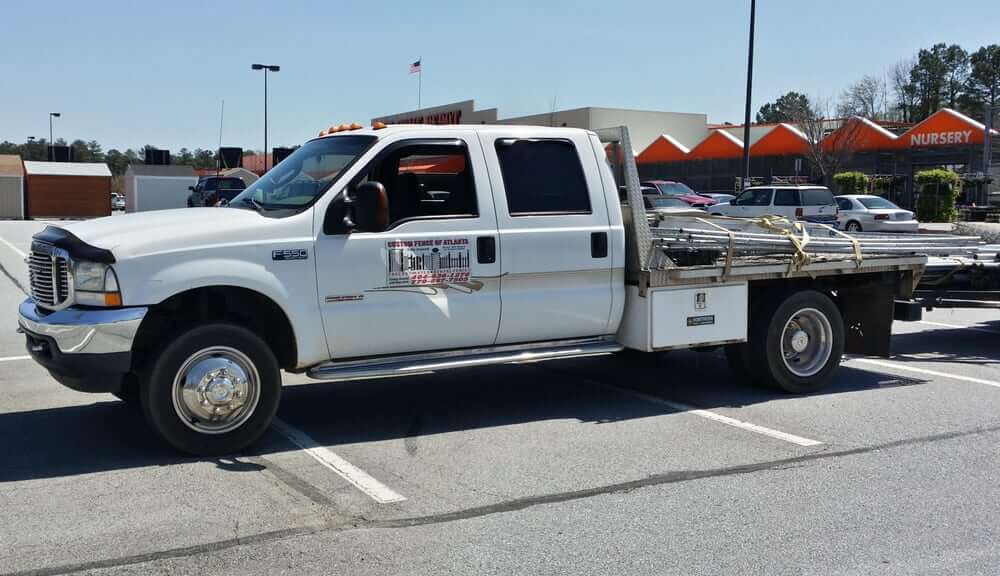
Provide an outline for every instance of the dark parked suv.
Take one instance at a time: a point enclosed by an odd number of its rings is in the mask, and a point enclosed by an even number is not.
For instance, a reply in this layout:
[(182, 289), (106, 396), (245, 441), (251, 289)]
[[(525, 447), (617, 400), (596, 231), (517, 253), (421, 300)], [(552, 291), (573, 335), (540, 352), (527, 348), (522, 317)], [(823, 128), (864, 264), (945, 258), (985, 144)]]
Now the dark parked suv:
[(241, 178), (216, 176), (204, 176), (199, 179), (198, 185), (189, 187), (191, 191), (187, 201), (188, 207), (215, 206), (221, 202), (228, 203), (247, 187)]

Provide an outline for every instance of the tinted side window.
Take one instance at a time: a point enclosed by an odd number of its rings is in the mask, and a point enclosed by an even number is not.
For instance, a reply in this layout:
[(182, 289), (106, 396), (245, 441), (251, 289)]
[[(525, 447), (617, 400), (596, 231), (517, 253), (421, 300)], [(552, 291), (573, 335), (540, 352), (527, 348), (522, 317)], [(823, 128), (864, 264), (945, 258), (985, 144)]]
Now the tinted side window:
[(779, 189), (775, 191), (774, 206), (798, 206), (799, 204), (798, 191), (794, 189)]
[(851, 201), (847, 199), (836, 199), (840, 210), (852, 210), (853, 208)]
[(817, 188), (813, 189), (805, 189), (801, 190), (802, 202), (803, 206), (816, 206), (831, 205), (835, 204), (834, 198), (832, 193), (829, 189), (823, 188)]
[(737, 204), (745, 206), (766, 206), (770, 205), (772, 193), (772, 189), (749, 189), (739, 196)]
[(575, 146), (567, 140), (498, 140), (495, 144), (505, 189), (509, 213), (513, 216), (552, 213), (590, 213), (591, 209), (588, 188)]

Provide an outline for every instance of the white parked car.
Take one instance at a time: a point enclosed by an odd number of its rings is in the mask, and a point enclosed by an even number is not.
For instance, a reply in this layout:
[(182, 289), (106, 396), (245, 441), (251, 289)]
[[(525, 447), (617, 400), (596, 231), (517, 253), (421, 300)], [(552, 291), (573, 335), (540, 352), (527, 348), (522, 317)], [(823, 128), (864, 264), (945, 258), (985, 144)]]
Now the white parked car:
[(736, 196), (732, 194), (722, 193), (699, 193), (699, 195), (715, 200), (718, 203), (725, 203), (730, 201), (736, 198)]
[(919, 224), (913, 212), (902, 209), (892, 202), (882, 197), (870, 195), (843, 195), (835, 197), (840, 211), (838, 219), (838, 224), (841, 229), (853, 232), (867, 231), (872, 232), (917, 232)]
[(760, 186), (748, 188), (731, 202), (713, 205), (709, 209), (710, 214), (738, 217), (782, 216), (791, 220), (804, 220), (836, 225), (838, 208), (837, 204), (832, 193), (828, 188), (820, 186)]

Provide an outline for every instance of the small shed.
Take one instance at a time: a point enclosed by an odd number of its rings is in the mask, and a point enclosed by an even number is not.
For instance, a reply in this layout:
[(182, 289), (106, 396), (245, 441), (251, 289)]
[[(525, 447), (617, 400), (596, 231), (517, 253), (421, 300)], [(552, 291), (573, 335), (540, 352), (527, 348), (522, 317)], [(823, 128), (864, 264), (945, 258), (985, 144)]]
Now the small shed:
[(186, 207), (190, 192), (189, 187), (198, 184), (198, 177), (193, 167), (186, 165), (156, 165), (130, 164), (126, 172), (124, 185), (126, 203), (125, 212), (136, 212)]
[(257, 174), (245, 168), (239, 167), (236, 168), (228, 169), (221, 172), (221, 175), (229, 177), (236, 177), (241, 179), (248, 188), (253, 183), (259, 178)]
[(8, 218), (21, 219), (25, 218), (24, 193), (24, 169), (20, 155), (0, 155), (0, 218)]
[(24, 161), (27, 218), (83, 218), (107, 216), (111, 215), (111, 185), (112, 175), (107, 165), (102, 163), (58, 162)]

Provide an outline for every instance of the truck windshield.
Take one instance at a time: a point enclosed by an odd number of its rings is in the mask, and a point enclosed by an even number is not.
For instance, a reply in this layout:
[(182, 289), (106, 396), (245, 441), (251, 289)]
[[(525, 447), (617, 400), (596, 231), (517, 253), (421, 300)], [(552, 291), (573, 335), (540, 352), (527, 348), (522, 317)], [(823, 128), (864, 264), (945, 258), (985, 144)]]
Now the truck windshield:
[(344, 135), (313, 140), (298, 149), (233, 199), (230, 205), (239, 208), (249, 207), (260, 210), (295, 210), (310, 205), (327, 190), (343, 171), (348, 167), (377, 139), (373, 136), (363, 135)]

